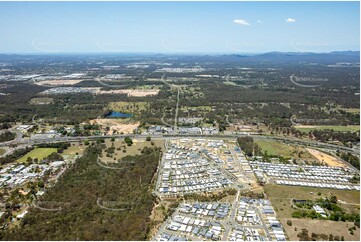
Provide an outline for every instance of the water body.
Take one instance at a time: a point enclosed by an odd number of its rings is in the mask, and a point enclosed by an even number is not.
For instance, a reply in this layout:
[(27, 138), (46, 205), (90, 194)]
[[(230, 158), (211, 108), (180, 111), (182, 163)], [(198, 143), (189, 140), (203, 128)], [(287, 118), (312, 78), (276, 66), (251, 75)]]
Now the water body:
[(109, 113), (105, 116), (108, 118), (128, 118), (132, 117), (132, 114), (130, 114), (119, 112), (114, 112), (114, 111)]

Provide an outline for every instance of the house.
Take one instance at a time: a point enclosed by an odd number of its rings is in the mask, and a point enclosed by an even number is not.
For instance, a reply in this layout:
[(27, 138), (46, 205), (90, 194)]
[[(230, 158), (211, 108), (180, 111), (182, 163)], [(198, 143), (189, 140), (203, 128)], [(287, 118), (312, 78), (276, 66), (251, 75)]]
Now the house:
[(321, 216), (325, 218), (326, 217), (327, 217), (325, 210), (318, 205), (314, 205), (313, 208), (314, 209), (316, 213), (320, 214)]

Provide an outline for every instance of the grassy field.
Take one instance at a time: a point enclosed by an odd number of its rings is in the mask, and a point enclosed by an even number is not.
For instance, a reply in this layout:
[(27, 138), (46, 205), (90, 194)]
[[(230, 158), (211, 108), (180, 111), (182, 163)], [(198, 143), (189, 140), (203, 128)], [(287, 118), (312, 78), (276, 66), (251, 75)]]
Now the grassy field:
[(195, 107), (187, 106), (181, 106), (180, 109), (182, 111), (189, 110), (204, 111), (212, 111), (212, 107), (210, 106), (199, 106)]
[(343, 110), (347, 112), (352, 113), (359, 114), (360, 113), (360, 109), (356, 108), (340, 108)]
[(80, 156), (83, 155), (85, 148), (85, 146), (83, 145), (79, 145), (79, 143), (72, 143), (70, 147), (65, 150), (64, 151), (62, 154), (67, 155), (75, 155), (77, 152)]
[(31, 104), (39, 105), (44, 104), (49, 104), (53, 102), (54, 100), (53, 98), (43, 97), (35, 97), (37, 98), (33, 98), (28, 102)]
[[(113, 157), (108, 157), (107, 158), (106, 153), (103, 149), (102, 155), (103, 157), (101, 158), (102, 162), (110, 163), (114, 163), (128, 155), (140, 155), (143, 148), (149, 146), (147, 147), (152, 147), (151, 142), (152, 141), (149, 141), (133, 139), (133, 143), (131, 146), (127, 146), (123, 139), (117, 139), (114, 141), (115, 153), (111, 156)], [(162, 140), (154, 140), (154, 146), (160, 147), (163, 148), (164, 146), (164, 141)], [(105, 143), (107, 148), (111, 147), (113, 142), (112, 141), (108, 139)], [(117, 150), (118, 147), (120, 147), (120, 150)], [(125, 150), (126, 152), (123, 151)]]
[[(312, 232), (319, 233), (333, 233), (334, 236), (344, 236), (346, 240), (358, 240), (359, 236), (359, 230), (355, 231), (355, 235), (350, 235), (345, 222), (324, 221), (307, 219), (298, 219), (292, 218), (292, 213), (295, 209), (291, 207), (291, 203), (292, 199), (296, 199), (315, 200), (322, 197), (325, 198), (334, 195), (340, 200), (349, 204), (338, 203), (338, 205), (349, 212), (359, 212), (360, 196), (360, 191), (345, 191), (341, 190), (325, 189), (306, 187), (283, 186), (271, 184), (268, 184), (263, 187), (268, 198), (271, 202), (276, 212), (278, 217), (285, 228), (290, 240), (298, 240), (297, 234), (304, 228), (308, 229), (310, 237)], [(287, 220), (292, 220), (292, 226), (287, 225)], [(333, 225), (332, 229), (324, 229), (331, 225)], [(351, 228), (354, 223), (348, 222)], [(298, 231), (293, 231), (296, 226)], [(352, 205), (350, 204), (358, 204), (358, 206)], [(321, 195), (317, 195), (320, 191)]]
[[(279, 216), (282, 217), (291, 218), (291, 214), (293, 210), (290, 205), (293, 198), (298, 199), (315, 200), (319, 198), (334, 195), (340, 200), (347, 203), (354, 204), (360, 204), (360, 191), (348, 191), (329, 189), (314, 188), (310, 187), (306, 187), (296, 186), (298, 187), (290, 186), (285, 186), (270, 184), (264, 186), (265, 192), (272, 203)], [(346, 205), (340, 204), (341, 207), (346, 208)], [(319, 197), (318, 192), (322, 192)]]
[[(312, 233), (320, 234), (324, 234), (328, 236), (331, 234), (334, 236), (340, 236), (338, 237), (344, 236), (345, 241), (358, 241), (360, 237), (360, 231), (356, 226), (357, 230), (353, 232), (355, 233), (352, 236), (347, 229), (355, 225), (349, 222), (333, 221), (322, 221), (309, 219), (281, 219), (281, 223), (285, 224), (285, 229), (288, 236), (291, 241), (299, 240), (296, 234), (300, 233), (303, 228), (307, 229), (310, 237)], [(286, 225), (287, 220), (292, 220), (292, 226)], [(297, 231), (294, 231), (296, 227)]]
[[(265, 150), (270, 155), (278, 156), (282, 156), (287, 159), (292, 158), (298, 159), (299, 158), (304, 159), (309, 161), (316, 160), (318, 160), (313, 156), (304, 148), (300, 146), (289, 145), (275, 141), (269, 140), (270, 141), (258, 140), (256, 142), (259, 146), (264, 154)], [(301, 151), (301, 156), (300, 154)]]
[(35, 148), (27, 154), (22, 157), (19, 160), (18, 158), (18, 162), (25, 162), (29, 156), (30, 157), (33, 159), (36, 158), (39, 160), (40, 160), (46, 157), (52, 153), (55, 152), (57, 152), (57, 149), (55, 148)]
[(149, 104), (146, 102), (126, 102), (120, 101), (122, 102), (110, 102), (108, 105), (108, 109), (110, 109), (114, 111), (129, 113), (138, 113), (141, 111), (147, 110), (149, 108)]
[(0, 149), (0, 155), (2, 155), (6, 152), (5, 151), (4, 149)]
[(360, 130), (360, 126), (358, 125), (341, 126), (331, 125), (327, 126), (327, 125), (318, 126), (306, 125), (298, 125), (300, 126), (295, 126), (295, 128), (303, 132), (308, 132), (312, 130), (319, 129), (317, 130), (332, 129), (335, 131), (339, 131), (344, 132), (349, 131), (353, 132), (358, 131)]

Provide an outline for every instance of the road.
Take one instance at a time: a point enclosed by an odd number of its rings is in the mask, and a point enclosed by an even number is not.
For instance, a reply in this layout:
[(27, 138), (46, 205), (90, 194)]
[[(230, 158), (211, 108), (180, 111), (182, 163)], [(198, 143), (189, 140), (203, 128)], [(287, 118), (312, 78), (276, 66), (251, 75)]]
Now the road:
[(177, 91), (177, 97), (176, 108), (175, 112), (174, 125), (174, 131), (176, 135), (178, 132), (177, 125), (178, 119), (179, 103), (180, 89), (178, 86)]
[(33, 138), (24, 138), (20, 140), (16, 140), (5, 142), (0, 143), (0, 147), (12, 145), (18, 145), (22, 144), (29, 145), (46, 142), (53, 143), (59, 142), (74, 141), (93, 140), (105, 138), (123, 138), (127, 136), (140, 139), (148, 137), (155, 138), (175, 138), (179, 137), (196, 138), (211, 138), (229, 140), (229, 139), (233, 140), (238, 137), (245, 136), (252, 137), (257, 140), (267, 140), (271, 139), (273, 140), (308, 146), (319, 148), (324, 148), (332, 150), (337, 150), (337, 149), (354, 153), (359, 155), (360, 151), (358, 147), (352, 148), (331, 144), (314, 141), (302, 140), (294, 138), (290, 138), (273, 136), (252, 134), (229, 134), (225, 135), (221, 134), (213, 135), (198, 134), (200, 135), (166, 134), (117, 134), (115, 135), (91, 136), (83, 136), (71, 137), (67, 136), (63, 137), (45, 138), (31, 139)]
[[(169, 84), (165, 79), (164, 80), (165, 74), (161, 77), (161, 81), (166, 85), (172, 88), (176, 88), (177, 90), (177, 96), (176, 107), (175, 111), (174, 124), (173, 129), (174, 127), (174, 133), (177, 134), (178, 134), (177, 124), (178, 122), (179, 103), (180, 97), (180, 91), (181, 87), (177, 85), (173, 84)], [(166, 126), (172, 126), (168, 124), (164, 121), (164, 119), (165, 115), (164, 114), (161, 120)]]
[(5, 147), (11, 145), (31, 145), (43, 143), (71, 142), (73, 142), (88, 140), (94, 140), (106, 138), (124, 138), (128, 136), (132, 138), (145, 139), (146, 137), (150, 137), (155, 139), (176, 138), (182, 137), (193, 138), (221, 139), (228, 140), (233, 140), (238, 137), (245, 136), (252, 137), (256, 140), (270, 140), (268, 139), (279, 141), (311, 147), (318, 148), (323, 148), (328, 149), (333, 151), (340, 150), (353, 153), (354, 154), (359, 155), (361, 151), (357, 148), (352, 148), (331, 144), (313, 141), (300, 140), (295, 138), (289, 138), (272, 136), (262, 135), (233, 134), (221, 135), (223, 134), (211, 135), (202, 135), (204, 134), (196, 135), (170, 134), (120, 134), (115, 135), (91, 136), (85, 136), (69, 137), (69, 136), (49, 138), (39, 138), (35, 139), (29, 138), (23, 138), (20, 140), (16, 140), (4, 142), (0, 143), (0, 147)]
[(233, 203), (232, 204), (232, 208), (230, 212), (230, 216), (229, 218), (224, 225), (225, 230), (222, 239), (222, 241), (227, 241), (228, 238), (232, 229), (238, 225), (238, 223), (236, 223), (235, 219), (238, 207), (239, 207), (239, 200), (240, 192), (238, 189), (236, 197)]

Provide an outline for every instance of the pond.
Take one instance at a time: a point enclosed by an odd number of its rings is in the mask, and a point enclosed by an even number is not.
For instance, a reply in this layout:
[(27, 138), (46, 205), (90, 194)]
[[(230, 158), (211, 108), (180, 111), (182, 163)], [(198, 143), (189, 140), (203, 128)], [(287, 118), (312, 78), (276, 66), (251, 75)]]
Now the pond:
[(107, 118), (128, 118), (132, 117), (132, 114), (129, 114), (120, 112), (116, 112), (112, 111), (114, 112), (110, 112), (106, 115), (104, 116)]

